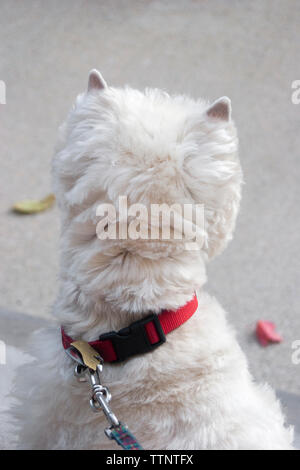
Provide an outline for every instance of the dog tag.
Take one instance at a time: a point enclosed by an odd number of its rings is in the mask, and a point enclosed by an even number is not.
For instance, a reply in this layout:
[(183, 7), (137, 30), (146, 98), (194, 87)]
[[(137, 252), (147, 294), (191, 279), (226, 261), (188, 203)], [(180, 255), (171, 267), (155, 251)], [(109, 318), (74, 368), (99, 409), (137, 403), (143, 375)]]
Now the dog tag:
[(77, 341), (71, 343), (72, 348), (73, 347), (79, 352), (82, 358), (84, 365), (91, 369), (95, 371), (97, 370), (97, 366), (102, 364), (103, 362), (102, 358), (101, 357), (87, 342), (80, 340)]

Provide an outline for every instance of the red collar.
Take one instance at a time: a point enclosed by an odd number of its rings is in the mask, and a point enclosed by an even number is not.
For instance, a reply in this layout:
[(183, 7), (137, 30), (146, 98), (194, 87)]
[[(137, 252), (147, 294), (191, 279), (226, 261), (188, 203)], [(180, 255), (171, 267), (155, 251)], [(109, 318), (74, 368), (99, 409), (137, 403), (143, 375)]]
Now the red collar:
[[(114, 331), (101, 335), (97, 341), (88, 342), (101, 356), (105, 362), (120, 362), (134, 355), (145, 353), (151, 351), (166, 341), (166, 335), (187, 321), (196, 311), (198, 307), (198, 301), (195, 294), (190, 301), (175, 311), (165, 310), (158, 315), (152, 314), (124, 328), (117, 332)], [(61, 327), (62, 341), (64, 349), (69, 348), (74, 340), (65, 333), (63, 327)]]

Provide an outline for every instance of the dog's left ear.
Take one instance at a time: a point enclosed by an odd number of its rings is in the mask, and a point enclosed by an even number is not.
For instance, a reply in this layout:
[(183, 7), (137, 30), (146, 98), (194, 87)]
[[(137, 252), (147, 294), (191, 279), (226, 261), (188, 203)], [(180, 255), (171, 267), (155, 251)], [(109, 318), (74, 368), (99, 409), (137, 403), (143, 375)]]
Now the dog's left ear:
[(107, 85), (101, 74), (98, 70), (94, 69), (90, 71), (88, 81), (88, 92), (89, 92), (93, 90), (101, 90), (107, 88)]
[(231, 101), (228, 97), (224, 96), (215, 101), (206, 111), (207, 118), (217, 121), (230, 121), (231, 119)]

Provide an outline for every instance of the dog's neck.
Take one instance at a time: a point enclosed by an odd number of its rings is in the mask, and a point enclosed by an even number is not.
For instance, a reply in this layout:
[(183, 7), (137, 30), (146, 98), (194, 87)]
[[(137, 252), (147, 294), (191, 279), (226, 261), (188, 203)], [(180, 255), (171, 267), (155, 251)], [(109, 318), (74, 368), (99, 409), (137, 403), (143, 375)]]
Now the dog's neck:
[[(160, 284), (154, 279), (149, 278), (146, 290), (143, 283), (127, 286), (123, 283), (118, 286), (118, 296), (111, 294), (112, 302), (108, 293), (104, 296), (100, 286), (98, 295), (88, 295), (85, 289), (69, 278), (62, 276), (60, 290), (57, 300), (54, 306), (54, 313), (60, 323), (64, 325), (67, 334), (73, 337), (80, 337), (85, 340), (91, 341), (99, 337), (99, 335), (113, 330), (118, 330), (127, 326), (131, 323), (151, 313), (158, 313), (163, 310), (176, 310), (187, 303), (193, 296), (195, 291), (201, 296), (201, 289), (206, 280), (205, 264), (198, 252), (193, 258), (194, 262), (189, 265), (189, 270), (186, 265), (182, 269), (176, 265), (171, 274), (169, 269), (161, 273), (165, 282)], [(162, 271), (167, 268), (162, 263)]]

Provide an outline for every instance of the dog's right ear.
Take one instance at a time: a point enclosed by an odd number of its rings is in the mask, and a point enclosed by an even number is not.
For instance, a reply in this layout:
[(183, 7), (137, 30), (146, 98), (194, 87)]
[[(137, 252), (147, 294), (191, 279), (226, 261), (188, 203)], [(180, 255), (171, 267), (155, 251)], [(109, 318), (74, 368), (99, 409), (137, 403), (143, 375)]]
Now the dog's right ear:
[(206, 113), (207, 117), (213, 120), (218, 121), (222, 121), (226, 122), (231, 120), (231, 101), (228, 97), (224, 96), (217, 100), (212, 104), (210, 106), (206, 111)]
[(94, 69), (90, 71), (88, 81), (88, 92), (95, 90), (101, 90), (107, 88), (107, 85), (101, 74), (98, 70)]

